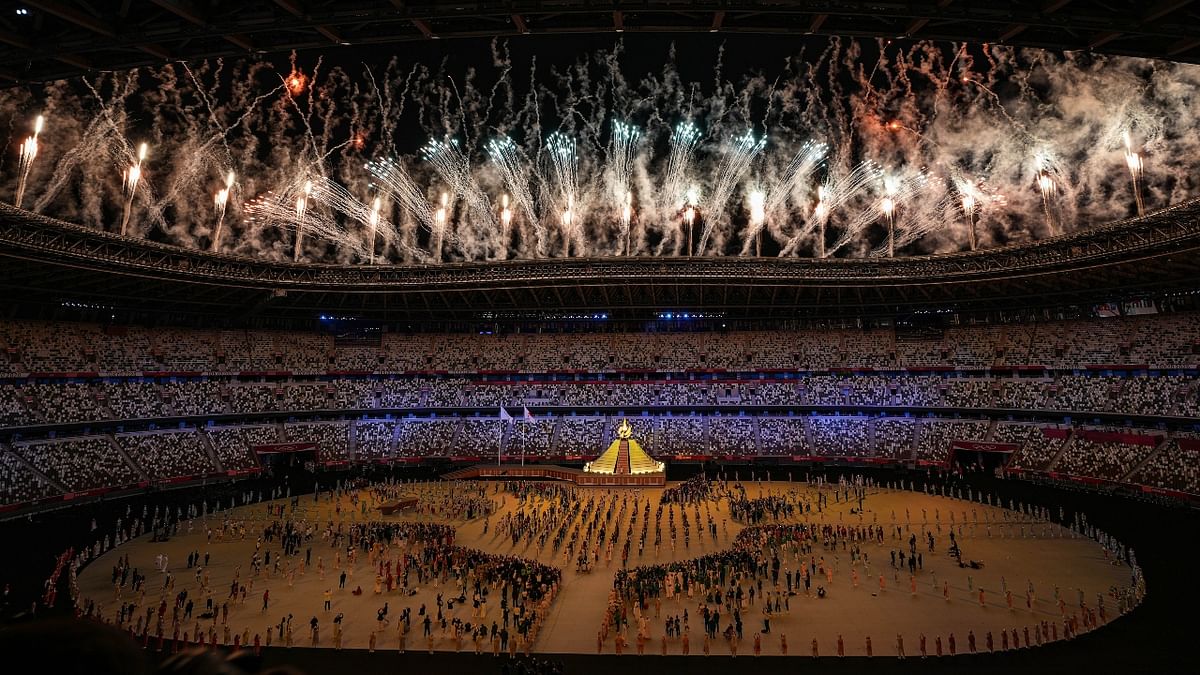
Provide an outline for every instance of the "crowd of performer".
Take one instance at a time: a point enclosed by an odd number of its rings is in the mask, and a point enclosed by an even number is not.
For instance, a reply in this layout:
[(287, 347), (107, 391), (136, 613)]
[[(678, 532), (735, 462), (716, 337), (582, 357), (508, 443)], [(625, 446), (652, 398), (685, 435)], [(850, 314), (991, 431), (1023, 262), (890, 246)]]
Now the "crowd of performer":
[[(281, 487), (266, 494), (248, 492), (231, 501), (124, 514), (112, 538), (61, 557), (53, 578), (68, 574), (80, 614), (121, 627), (147, 646), (162, 649), (221, 644), (247, 648), (303, 645), (342, 647), (344, 624), (369, 627), (368, 649), (464, 649), (513, 655), (530, 652), (562, 583), (562, 569), (574, 563), (579, 572), (620, 559), (604, 620), (597, 637), (597, 649), (690, 652), (690, 623), (696, 620), (704, 652), (746, 650), (788, 653), (778, 617), (789, 615), (798, 596), (817, 599), (859, 588), (919, 593), (961, 603), (963, 587), (924, 569), (934, 554), (956, 560), (964, 576), (968, 602), (1028, 609), (1035, 620), (1014, 630), (974, 633), (969, 624), (957, 634), (908, 636), (919, 654), (954, 653), (962, 640), (966, 651), (1034, 646), (1094, 628), (1137, 605), (1145, 588), (1133, 553), (1075, 513), (1073, 521), (1047, 507), (1002, 501), (950, 481), (873, 483), (850, 477), (829, 484), (816, 477), (766, 494), (757, 482), (698, 476), (667, 491), (657, 502), (637, 489), (588, 490), (550, 482), (386, 484), (353, 484), (297, 498)], [(961, 554), (962, 537), (1086, 536), (1096, 540), (1113, 563), (1129, 564), (1130, 582), (1091, 599), (1053, 589), (1057, 617), (1040, 605), (1032, 582), (986, 590), (973, 584), (972, 570), (983, 565)], [(180, 561), (157, 555), (153, 569), (138, 569), (125, 554), (111, 566), (112, 597), (78, 598), (77, 570), (85, 561), (143, 533), (198, 533), (201, 544)], [(961, 500), (953, 508), (862, 516), (863, 501), (884, 490), (912, 490)], [(272, 597), (312, 574), (321, 579), (310, 618), (288, 614), (272, 619)], [(434, 521), (472, 514), (482, 519), (484, 539), (511, 548), (509, 556), (456, 546), (454, 526)], [(378, 505), (414, 494), (445, 509), (410, 512), (408, 520), (384, 520), (372, 515)], [(254, 542), (228, 582), (214, 583), (209, 570), (215, 563), (229, 565), (219, 544), (233, 541)], [(347, 616), (338, 600), (343, 594), (377, 596), (379, 606), (366, 615)], [(820, 517), (831, 502), (845, 504), (856, 519), (831, 524)], [(649, 556), (660, 560), (665, 546), (691, 558), (659, 564), (638, 564)], [(875, 652), (869, 637), (856, 635), (850, 652)], [(729, 540), (727, 521), (719, 509), (746, 526)], [(903, 654), (903, 635), (895, 636), (896, 653)], [(830, 653), (846, 653), (840, 637)], [(497, 509), (511, 499), (502, 516), (493, 522)]]
[[(689, 654), (691, 649), (690, 621), (694, 618), (701, 630), (704, 655), (721, 648), (735, 657), (749, 635), (752, 653), (789, 653), (786, 633), (772, 630), (772, 618), (792, 612), (792, 597), (822, 599), (837, 591), (869, 589), (885, 593), (889, 587), (918, 596), (918, 583), (930, 583), (931, 593), (946, 602), (963, 601), (964, 591), (924, 569), (924, 555), (937, 553), (955, 558), (966, 575), (966, 600), (987, 608), (990, 592), (976, 585), (969, 572), (983, 564), (962, 558), (957, 541), (965, 534), (998, 537), (1056, 536), (1049, 508), (1010, 503), (997, 520), (987, 510), (982, 522), (972, 506), (971, 516), (922, 512), (920, 523), (908, 512), (902, 522), (892, 513), (892, 524), (856, 523), (773, 522), (810, 516), (830, 495), (860, 508), (868, 493), (866, 483), (842, 481), (827, 491), (801, 496), (801, 490), (750, 499), (743, 484), (713, 485), (708, 494), (725, 494), (734, 517), (754, 524), (741, 530), (727, 550), (690, 559), (618, 570), (596, 642), (598, 652), (656, 651)], [(972, 628), (944, 636), (919, 634), (912, 644), (920, 656), (955, 654), (964, 639), (964, 651), (994, 651), (1037, 646), (1093, 629), (1136, 606), (1145, 591), (1144, 580), (1132, 552), (1078, 514), (1062, 536), (1085, 536), (1095, 540), (1113, 564), (1129, 564), (1129, 584), (1110, 588), (1090, 602), (1081, 589), (1074, 599), (1055, 586), (1053, 604), (1058, 617), (1035, 614), (1036, 592), (1030, 580), (1023, 592), (1001, 580), (1001, 589), (991, 590), (1010, 611), (1025, 608), (1036, 620), (1008, 630), (982, 630), (978, 638)], [(924, 492), (1001, 506), (993, 496), (927, 483)], [(836, 645), (827, 645), (828, 653), (846, 655), (846, 637), (838, 635)], [(875, 655), (871, 637), (863, 635), (863, 644), (851, 652)], [(895, 634), (894, 655), (905, 657), (904, 635)], [(872, 563), (871, 550), (887, 547), (887, 556)], [(885, 484), (879, 489), (916, 489), (915, 484)], [(655, 642), (652, 625), (660, 620), (664, 628)], [(821, 655), (817, 637), (811, 641), (812, 656)], [(849, 558), (849, 569), (842, 569), (842, 555)]]
[[(392, 488), (376, 485), (366, 490), (344, 489), (316, 493), (315, 497), (271, 502), (247, 511), (203, 513), (199, 518), (209, 546), (224, 541), (254, 539), (254, 549), (243, 565), (237, 565), (228, 586), (214, 584), (208, 568), (217, 562), (210, 551), (188, 553), (184, 572), (160, 554), (151, 573), (131, 565), (128, 555), (120, 557), (112, 567), (112, 602), (97, 598), (79, 598), (78, 614), (124, 629), (149, 648), (178, 650), (189, 645), (254, 648), (297, 645), (343, 647), (343, 626), (351, 621), (370, 627), (368, 649), (390, 645), (402, 651), (410, 646), (460, 650), (469, 642), (477, 652), (528, 654), (562, 582), (560, 570), (532, 560), (485, 552), (454, 545), (454, 527), (443, 523), (362, 519), (360, 507), (368, 501), (395, 496)], [(306, 576), (316, 575), (324, 588), (308, 621), (289, 612), (275, 621), (270, 616), (272, 596)], [(370, 593), (379, 596), (381, 606), (369, 616), (348, 618), (333, 599), (344, 594), (359, 596)], [(453, 503), (488, 514), (486, 489), (451, 499)], [(417, 601), (418, 591), (431, 589), (438, 589), (432, 606)], [(261, 611), (250, 617), (244, 608), (261, 600)], [(368, 589), (356, 581), (365, 575)], [(330, 514), (324, 520), (318, 508)], [(197, 523), (187, 520), (188, 531)]]
[(574, 562), (580, 571), (589, 571), (603, 560), (607, 567), (618, 557), (622, 566), (629, 564), (630, 558), (646, 556), (651, 548), (656, 558), (663, 547), (691, 549), (694, 529), (696, 541), (706, 538), (715, 544), (719, 538), (716, 515), (707, 502), (692, 501), (690, 515), (687, 506), (661, 501), (653, 510), (650, 498), (637, 490), (581, 491), (576, 488), (547, 483), (533, 484), (509, 484), (518, 500), (516, 507), (498, 521), (492, 538), (506, 538), (514, 549), (551, 553), (560, 557), (564, 568)]

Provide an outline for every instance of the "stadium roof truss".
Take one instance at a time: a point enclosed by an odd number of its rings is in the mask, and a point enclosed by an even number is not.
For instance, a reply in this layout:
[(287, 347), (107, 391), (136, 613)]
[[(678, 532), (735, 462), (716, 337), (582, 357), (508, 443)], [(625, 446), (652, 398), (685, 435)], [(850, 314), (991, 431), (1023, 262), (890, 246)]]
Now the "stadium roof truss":
[(335, 313), (389, 321), (434, 321), (561, 318), (604, 311), (614, 319), (649, 319), (664, 311), (697, 311), (734, 319), (841, 318), (1022, 309), (1103, 302), (1152, 294), (1200, 291), (1200, 199), (1138, 218), (1111, 223), (1053, 239), (980, 251), (931, 256), (837, 259), (715, 257), (696, 258), (572, 258), (422, 265), (347, 265), (276, 262), (197, 251), (117, 235), (0, 206), (0, 286), (9, 308), (56, 307), (69, 303), (117, 311), (308, 323), (320, 314)]
[(378, 0), (24, 0), (8, 4), (0, 18), (0, 80), (11, 82), (51, 80), (93, 71), (117, 70), (177, 60), (286, 53), (291, 50), (322, 49), (456, 38), (585, 33), (696, 32), (796, 35), (835, 35), (899, 40), (928, 39), (1028, 46), (1060, 50), (1082, 50), (1184, 61), (1200, 61), (1200, 13), (1194, 0), (1109, 0), (1103, 3), (1079, 0), (927, 0), (923, 2), (866, 2), (859, 0), (649, 0), (629, 1), (577, 0), (440, 1)]

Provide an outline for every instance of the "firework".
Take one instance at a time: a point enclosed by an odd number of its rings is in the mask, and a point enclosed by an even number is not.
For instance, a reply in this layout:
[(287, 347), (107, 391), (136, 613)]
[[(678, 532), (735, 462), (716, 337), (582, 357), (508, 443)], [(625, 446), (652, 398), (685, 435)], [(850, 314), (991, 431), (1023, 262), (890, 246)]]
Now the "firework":
[(148, 152), (148, 147), (146, 143), (142, 143), (139, 147), (136, 160), (126, 171), (124, 179), (124, 190), (126, 195), (120, 231), (121, 236), (126, 236), (132, 208), (133, 199), (142, 176), (142, 164)]
[(373, 202), (369, 217), (370, 233), (370, 243), (369, 247), (370, 251), (369, 260), (369, 264), (375, 264), (375, 255), (376, 237), (380, 219), (381, 199), (377, 196)]
[[(865, 161), (855, 166), (849, 173), (841, 174), (831, 173), (817, 189), (817, 199), (810, 214), (801, 228), (785, 243), (780, 255), (793, 255), (800, 244), (808, 235), (815, 233), (816, 257), (825, 257), (828, 253), (825, 246), (826, 230), (834, 213), (860, 194), (869, 186), (881, 180), (883, 175), (881, 168), (873, 162)], [(877, 211), (869, 210), (854, 220), (848, 230), (860, 231), (865, 225), (879, 218)]]
[(832, 254), (862, 235), (868, 226), (882, 220), (887, 227), (889, 256), (894, 256), (896, 219), (900, 205), (908, 203), (918, 196), (928, 183), (928, 174), (922, 170), (909, 170), (885, 172), (876, 167), (870, 167), (868, 174), (877, 176), (882, 189), (882, 197), (866, 209), (847, 219), (842, 232), (833, 246), (826, 251), (826, 255)]
[(749, 222), (750, 226), (747, 241), (753, 240), (755, 249), (755, 256), (761, 256), (761, 239), (760, 234), (766, 219), (766, 214), (765, 205), (766, 201), (765, 194), (759, 190), (753, 190), (748, 196), (747, 202), (749, 214)]
[(1051, 200), (1056, 191), (1057, 187), (1056, 183), (1050, 175), (1044, 171), (1038, 173), (1037, 180), (1037, 184), (1041, 194), (1046, 222), (1047, 227), (1053, 232), (1055, 228), (1054, 218), (1051, 209)]
[[(325, 177), (309, 178), (302, 176), (276, 191), (270, 191), (246, 203), (243, 209), (247, 217), (247, 224), (254, 227), (296, 231), (292, 259), (298, 262), (305, 238), (310, 237), (334, 243), (339, 249), (353, 252), (368, 261), (371, 256), (370, 242), (360, 230), (352, 231), (346, 228), (345, 223), (354, 222), (370, 228), (372, 208), (354, 198), (339, 185)], [(376, 226), (386, 242), (391, 238), (389, 226), (380, 213)]]
[[(1105, 74), (1095, 62), (1066, 57), (1052, 65), (1000, 49), (987, 75), (976, 80), (951, 66), (929, 63), (930, 80), (951, 84), (962, 78), (971, 93), (961, 100), (907, 87), (920, 59), (897, 58), (882, 80), (852, 84), (842, 55), (813, 65), (810, 77), (783, 77), (768, 100), (731, 82), (684, 82), (673, 68), (630, 89), (621, 81), (615, 53), (600, 76), (582, 61), (560, 91), (533, 76), (521, 105), (521, 84), (501, 72), (489, 99), (472, 82), (418, 67), (405, 74), (390, 68), (387, 82), (370, 81), (373, 97), (358, 98), (348, 75), (318, 66), (303, 69), (297, 59), (272, 81), (252, 77), (244, 82), (172, 65), (191, 79), (170, 79), (168, 70), (152, 69), (78, 82), (91, 96), (56, 95), (45, 110), (87, 122), (48, 143), (42, 118), (21, 134), (13, 202), (40, 213), (50, 209), (130, 235), (149, 228), (132, 226), (133, 208), (162, 235), (183, 243), (197, 230), (213, 233), (205, 248), (275, 253), (285, 259), (289, 242), (323, 260), (384, 262), (392, 248), (466, 261), (548, 256), (633, 255), (636, 236), (657, 255), (721, 255), (739, 245), (741, 255), (758, 255), (777, 244), (783, 255), (893, 255), (928, 234), (928, 252), (960, 237), (960, 248), (977, 250), (992, 240), (1017, 241), (1123, 215), (1130, 197), (1112, 181), (1130, 180), (1137, 214), (1146, 213), (1151, 193), (1187, 197), (1193, 186), (1173, 179), (1147, 184), (1145, 151), (1172, 142), (1174, 151), (1155, 155), (1163, 177), (1190, 176), (1190, 137), (1175, 126), (1190, 109), (1149, 87), (1101, 87)], [(877, 94), (906, 104), (884, 118), (860, 106), (832, 109), (823, 81), (839, 82), (848, 98)], [(271, 186), (249, 214), (230, 186), (206, 185), (206, 175), (223, 177), (236, 157), (240, 184)], [(393, 152), (394, 130), (418, 126), (434, 138), (414, 156), (378, 159)], [(278, 228), (280, 239), (247, 230), (235, 246), (223, 223), (231, 210)], [(196, 107), (127, 94), (142, 81), (170, 82)], [(138, 146), (125, 141), (133, 119), (160, 141), (152, 169), (137, 159)], [(1113, 155), (1089, 146), (1097, 138), (1109, 139), (1114, 151), (1123, 129), (1126, 178), (1114, 174)], [(347, 160), (369, 150), (375, 137), (384, 149), (365, 166), (370, 175), (361, 186)], [(1045, 72), (1045, 92), (986, 84), (1019, 81), (1031, 72)], [(69, 137), (42, 190), (32, 187), (34, 161), (39, 169)], [(117, 166), (124, 177), (120, 196), (105, 203), (106, 171)], [(1065, 105), (1084, 93), (1104, 102), (1078, 111)], [(882, 158), (907, 161), (876, 177), (871, 166)], [(927, 166), (933, 171), (915, 195), (904, 187)], [(1014, 211), (1004, 209), (996, 194), (1024, 192)], [(984, 174), (994, 187), (960, 179), (965, 172)], [(213, 211), (186, 203), (195, 195), (212, 199)], [(547, 137), (546, 118), (564, 125)], [(829, 145), (804, 135), (820, 129)], [(1064, 134), (1063, 119), (1080, 131)]]
[(638, 142), (641, 136), (641, 131), (636, 127), (614, 119), (612, 126), (612, 131), (607, 158), (607, 171), (611, 181), (611, 193), (619, 199), (624, 199), (630, 189), (630, 180), (634, 167)]
[(630, 227), (632, 216), (632, 191), (626, 190), (624, 194), (623, 204), (621, 210), (621, 222), (622, 234), (621, 239), (624, 249), (624, 255), (630, 255)]
[(780, 175), (779, 179), (767, 191), (765, 210), (768, 214), (773, 214), (780, 210), (791, 195), (799, 189), (811, 184), (811, 176), (824, 160), (829, 148), (825, 143), (807, 141), (793, 157)]
[(431, 252), (435, 261), (442, 262), (442, 252), (449, 214), (449, 194), (443, 191), (440, 196), (439, 204), (438, 208), (434, 211), (434, 221), (435, 225), (431, 245)]
[(308, 78), (301, 70), (295, 69), (285, 78), (284, 83), (288, 91), (293, 97), (300, 96), (305, 90), (308, 84)]
[(564, 209), (560, 219), (563, 244), (563, 257), (569, 257), (571, 243), (579, 226), (580, 216), (576, 211), (577, 196), (579, 192), (578, 160), (575, 140), (561, 132), (556, 132), (547, 137), (546, 150), (553, 188), (557, 193), (559, 208)]
[(561, 220), (564, 230), (564, 231), (568, 231), (575, 225), (576, 217), (574, 210), (574, 200), (572, 197), (568, 202), (566, 210), (562, 213)]
[(434, 214), (425, 195), (402, 165), (390, 159), (381, 159), (366, 163), (365, 167), (375, 180), (370, 186), (383, 192), (391, 202), (398, 205), (417, 220), (426, 230), (432, 233), (435, 227)]
[[(490, 202), (475, 178), (468, 155), (461, 148), (456, 138), (448, 141), (430, 140), (421, 150), (422, 156), (433, 166), (436, 173), (450, 188), (453, 194), (463, 200), (466, 206), (467, 223), (493, 237), (499, 237), (499, 224)], [(443, 229), (449, 229), (449, 220), (443, 223)]]
[[(307, 201), (309, 206), (320, 205), (324, 211), (339, 216), (332, 221), (343, 223), (341, 227), (330, 228), (322, 222), (326, 229), (322, 232), (322, 236), (338, 242), (340, 246), (358, 252), (370, 264), (374, 264), (376, 240), (381, 235), (385, 243), (397, 243), (398, 235), (382, 214), (383, 199), (377, 196), (369, 206), (335, 181), (323, 177), (315, 180)], [(358, 225), (352, 230), (345, 226), (352, 223)], [(365, 230), (370, 234), (365, 239), (360, 232)], [(407, 252), (412, 253), (412, 249), (403, 246)]]
[(214, 197), (214, 205), (217, 217), (217, 221), (211, 246), (211, 250), (215, 252), (219, 250), (220, 239), (228, 201), (230, 196), (235, 177), (234, 171), (230, 170), (226, 176), (224, 187), (218, 190)]
[[(486, 149), (490, 158), (499, 171), (505, 186), (525, 221), (535, 229), (535, 254), (539, 257), (546, 257), (546, 232), (537, 213), (533, 196), (533, 181), (535, 176), (523, 151), (507, 136), (501, 136), (488, 142)], [(509, 222), (513, 214), (509, 211)], [(506, 229), (509, 223), (504, 222)]]
[(1127, 167), (1130, 173), (1137, 212), (1139, 216), (1145, 215), (1145, 208), (1140, 184), (1143, 173), (1143, 160), (1140, 154), (1133, 151), (1129, 133), (1125, 132), (1124, 136), (1125, 152), (1124, 154)]
[[(685, 187), (689, 179), (695, 151), (699, 143), (701, 136), (699, 129), (690, 122), (683, 122), (676, 126), (669, 139), (669, 151), (661, 184), (661, 191), (659, 200), (661, 213), (676, 213), (684, 203), (689, 203), (694, 207), (698, 204), (694, 201), (686, 202)], [(694, 196), (698, 198), (698, 190)]]
[(305, 217), (308, 211), (309, 201), (312, 191), (312, 181), (306, 179), (303, 184), (303, 190), (301, 194), (297, 196), (295, 203), (295, 212), (296, 234), (294, 245), (294, 250), (293, 261), (298, 262), (300, 256), (304, 234), (304, 227)]
[(18, 184), (15, 196), (14, 204), (17, 208), (21, 207), (27, 182), (34, 160), (37, 156), (39, 145), (38, 138), (44, 127), (44, 118), (41, 114), (35, 118), (33, 133), (19, 146)]
[(777, 218), (779, 222), (785, 222), (791, 218), (784, 208), (790, 196), (811, 184), (811, 176), (822, 163), (828, 150), (828, 145), (818, 142), (806, 141), (792, 158), (779, 177), (767, 190), (764, 198), (763, 217), (755, 226), (755, 220), (751, 218), (751, 227), (753, 231), (747, 238), (742, 250), (743, 255), (748, 253), (751, 240), (760, 253), (761, 245), (761, 228), (768, 217)]
[(502, 250), (507, 247), (508, 243), (511, 239), (511, 235), (512, 211), (509, 206), (509, 194), (503, 194), (501, 198), (500, 220), (502, 231), (502, 241), (503, 245)]
[(711, 198), (708, 208), (709, 216), (705, 221), (697, 250), (698, 254), (704, 254), (713, 229), (717, 224), (734, 189), (753, 161), (766, 146), (766, 136), (756, 139), (751, 131), (733, 139), (729, 149), (724, 155), (717, 171)]
[(1035, 174), (1035, 182), (1039, 190), (1042, 200), (1043, 211), (1046, 227), (1052, 233), (1057, 232), (1057, 225), (1055, 219), (1053, 205), (1053, 199), (1057, 191), (1058, 186), (1054, 176), (1055, 168), (1048, 151), (1043, 150), (1037, 153), (1034, 158)]
[(977, 250), (977, 239), (975, 215), (976, 202), (974, 197), (970, 194), (966, 194), (961, 199), (962, 211), (967, 222), (968, 228), (968, 234), (970, 250)]

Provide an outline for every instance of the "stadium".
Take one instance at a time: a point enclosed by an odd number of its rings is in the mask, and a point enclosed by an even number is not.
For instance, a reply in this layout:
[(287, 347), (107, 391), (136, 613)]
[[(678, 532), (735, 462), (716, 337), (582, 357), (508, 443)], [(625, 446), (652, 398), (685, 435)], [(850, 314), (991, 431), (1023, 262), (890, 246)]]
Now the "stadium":
[(0, 8), (0, 115), (9, 131), (0, 172), (0, 636), (5, 662), (30, 672), (346, 672), (597, 673), (634, 664), (668, 672), (1183, 671), (1197, 593), (1187, 547), (1200, 503), (1200, 199), (1193, 137), (1200, 111), (1200, 21), (1190, 3), (954, 2), (528, 2), (462, 3), (129, 0), (115, 11), (87, 2), (32, 0)]

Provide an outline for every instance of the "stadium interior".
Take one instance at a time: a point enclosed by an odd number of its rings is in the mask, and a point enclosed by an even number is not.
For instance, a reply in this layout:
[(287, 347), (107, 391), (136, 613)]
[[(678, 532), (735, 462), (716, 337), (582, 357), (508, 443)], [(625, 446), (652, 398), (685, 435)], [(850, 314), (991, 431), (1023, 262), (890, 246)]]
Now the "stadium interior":
[[(436, 671), (528, 675), (611, 672), (642, 653), (661, 672), (1184, 672), (1199, 595), (1189, 547), (1200, 510), (1200, 201), (1191, 142), (1200, 110), (1200, 8), (1189, 2), (490, 2), (129, 0), (119, 3), (25, 0), (0, 4), (0, 117), (9, 129), (0, 175), (0, 665), (6, 672), (211, 673)], [(700, 72), (718, 84), (683, 83), (697, 44), (712, 51)], [(772, 84), (752, 51), (787, 64)], [(642, 61), (671, 37), (669, 63)], [(827, 131), (825, 141), (797, 140), (808, 123)], [(703, 140), (681, 111), (718, 131)], [(777, 132), (787, 152), (760, 155)], [(1047, 128), (1070, 137), (1055, 155)]]

